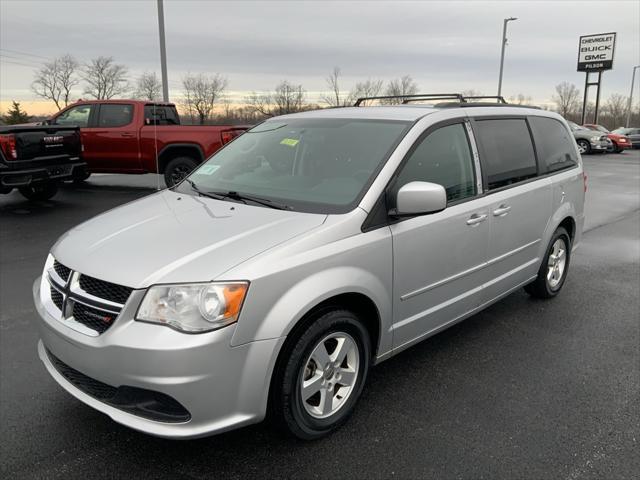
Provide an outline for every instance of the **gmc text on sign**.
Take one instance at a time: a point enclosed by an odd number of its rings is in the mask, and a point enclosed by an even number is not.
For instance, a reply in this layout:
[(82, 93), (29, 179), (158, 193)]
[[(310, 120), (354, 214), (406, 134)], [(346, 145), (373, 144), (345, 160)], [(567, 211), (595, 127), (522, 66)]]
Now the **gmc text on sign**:
[(579, 49), (577, 71), (600, 71), (612, 69), (614, 56), (616, 32), (581, 36), (579, 42)]

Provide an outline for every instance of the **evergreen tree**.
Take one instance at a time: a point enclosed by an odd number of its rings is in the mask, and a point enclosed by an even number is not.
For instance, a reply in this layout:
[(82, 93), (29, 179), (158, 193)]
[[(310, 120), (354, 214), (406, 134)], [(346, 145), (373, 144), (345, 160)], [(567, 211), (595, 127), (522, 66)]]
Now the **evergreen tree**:
[(12, 105), (7, 112), (8, 113), (1, 118), (8, 125), (12, 125), (24, 123), (28, 122), (30, 120), (30, 116), (24, 111), (20, 107), (20, 103), (12, 100)]

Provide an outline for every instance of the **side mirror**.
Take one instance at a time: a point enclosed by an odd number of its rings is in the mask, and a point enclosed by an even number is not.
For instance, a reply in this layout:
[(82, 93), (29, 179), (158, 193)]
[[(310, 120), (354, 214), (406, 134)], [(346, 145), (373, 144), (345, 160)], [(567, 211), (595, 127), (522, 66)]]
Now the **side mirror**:
[(396, 210), (391, 212), (393, 215), (402, 216), (425, 214), (438, 212), (444, 210), (447, 204), (447, 197), (445, 188), (441, 185), (429, 182), (415, 181), (406, 184), (399, 189), (396, 196)]

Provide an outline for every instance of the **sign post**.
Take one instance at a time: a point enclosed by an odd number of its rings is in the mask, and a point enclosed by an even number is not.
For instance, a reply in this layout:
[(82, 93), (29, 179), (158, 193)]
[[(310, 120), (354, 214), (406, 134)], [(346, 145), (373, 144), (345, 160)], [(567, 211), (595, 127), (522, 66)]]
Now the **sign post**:
[[(579, 40), (579, 45), (577, 71), (582, 71), (586, 73), (581, 123), (585, 125), (586, 117), (586, 110), (588, 98), (588, 88), (592, 86), (597, 86), (594, 119), (594, 123), (598, 122), (601, 80), (603, 71), (612, 69), (614, 56), (616, 35), (615, 31), (608, 33), (581, 36)], [(590, 82), (590, 73), (597, 73), (597, 80), (594, 82)]]

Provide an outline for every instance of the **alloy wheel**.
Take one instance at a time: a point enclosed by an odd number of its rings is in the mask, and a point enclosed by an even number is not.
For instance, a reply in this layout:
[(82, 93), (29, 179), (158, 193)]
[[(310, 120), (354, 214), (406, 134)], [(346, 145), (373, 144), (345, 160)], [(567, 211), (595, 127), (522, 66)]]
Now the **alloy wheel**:
[(337, 412), (346, 402), (353, 391), (358, 377), (360, 364), (360, 353), (356, 341), (348, 334), (344, 332), (335, 332), (326, 336), (316, 344), (304, 365), (300, 383), (300, 392), (303, 406), (306, 412), (313, 417), (319, 419), (327, 418)]
[(554, 243), (550, 252), (547, 265), (547, 280), (551, 288), (554, 289), (558, 286), (562, 279), (566, 265), (566, 244), (563, 238), (558, 238)]

